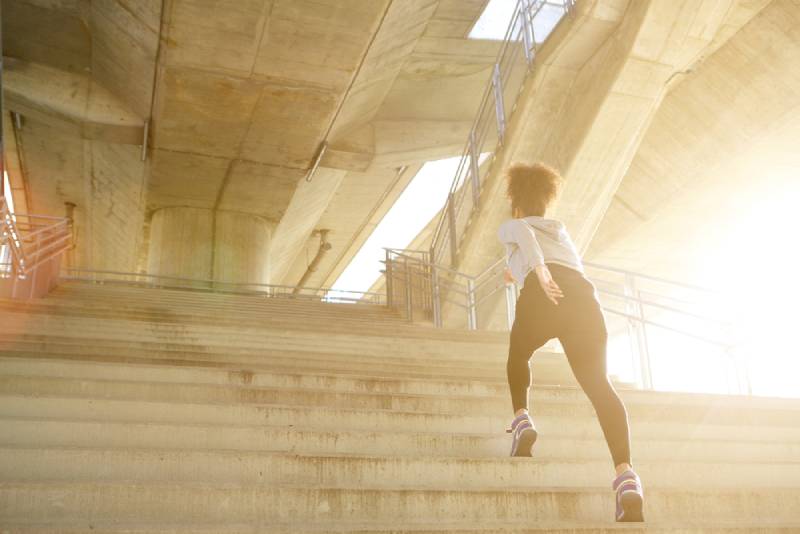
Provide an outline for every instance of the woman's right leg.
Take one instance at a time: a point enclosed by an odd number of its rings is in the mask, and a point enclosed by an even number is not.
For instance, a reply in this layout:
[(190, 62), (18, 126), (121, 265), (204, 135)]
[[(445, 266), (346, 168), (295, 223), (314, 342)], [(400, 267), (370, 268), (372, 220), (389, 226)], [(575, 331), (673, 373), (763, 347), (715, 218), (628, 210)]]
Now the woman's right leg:
[(538, 286), (530, 287), (538, 282), (534, 275), (529, 276), (516, 304), (515, 313), (515, 319), (511, 329), (510, 336), (509, 353), (507, 363), (507, 375), (513, 409), (517, 416), (521, 410), (528, 410), (528, 395), (531, 382), (531, 376), (529, 361), (534, 352), (542, 346), (555, 335), (553, 326), (552, 313), (548, 313), (547, 307), (555, 307), (544, 299), (543, 293)]
[[(526, 332), (524, 323), (515, 321), (511, 334), (507, 364), (507, 375), (513, 410), (517, 416), (521, 410), (528, 410), (529, 389), (531, 384), (530, 358), (536, 350), (545, 344), (549, 340), (542, 337), (533, 337), (530, 331)], [(533, 330), (533, 325), (528, 325), (529, 330)]]
[(546, 343), (548, 339), (543, 328), (545, 321), (538, 320), (538, 313), (541, 309), (541, 303), (536, 299), (537, 295), (526, 286), (517, 302), (515, 321), (511, 330), (509, 352), (507, 363), (507, 375), (515, 417), (511, 424), (512, 441), (511, 456), (531, 456), (531, 449), (537, 438), (537, 434), (528, 410), (528, 397), (531, 380), (529, 361), (534, 351)]

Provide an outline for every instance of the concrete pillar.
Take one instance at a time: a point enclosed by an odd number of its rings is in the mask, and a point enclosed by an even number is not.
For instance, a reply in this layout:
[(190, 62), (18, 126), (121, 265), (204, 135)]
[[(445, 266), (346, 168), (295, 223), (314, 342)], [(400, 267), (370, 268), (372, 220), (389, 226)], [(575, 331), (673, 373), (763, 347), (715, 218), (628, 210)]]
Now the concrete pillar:
[(269, 247), (274, 227), (272, 223), (258, 216), (234, 212), (186, 207), (171, 207), (158, 210), (153, 215), (150, 226), (147, 268), (149, 274), (208, 280), (210, 279), (240, 283), (267, 283), (269, 279)]

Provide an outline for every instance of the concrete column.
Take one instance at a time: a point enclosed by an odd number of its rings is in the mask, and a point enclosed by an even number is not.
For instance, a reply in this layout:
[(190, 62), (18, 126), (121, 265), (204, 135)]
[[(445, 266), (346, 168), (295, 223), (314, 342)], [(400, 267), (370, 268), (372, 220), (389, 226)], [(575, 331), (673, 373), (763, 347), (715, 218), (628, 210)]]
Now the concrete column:
[(185, 207), (171, 207), (157, 210), (151, 219), (147, 267), (148, 273), (161, 275), (200, 279), (210, 279), (240, 283), (266, 283), (269, 279), (269, 247), (273, 230), (273, 224), (258, 216), (234, 212)]
[(214, 279), (250, 283), (268, 283), (270, 279), (270, 265), (269, 249), (275, 225), (258, 216), (234, 212), (218, 211), (216, 215), (216, 232), (214, 242), (214, 256), (213, 267)]

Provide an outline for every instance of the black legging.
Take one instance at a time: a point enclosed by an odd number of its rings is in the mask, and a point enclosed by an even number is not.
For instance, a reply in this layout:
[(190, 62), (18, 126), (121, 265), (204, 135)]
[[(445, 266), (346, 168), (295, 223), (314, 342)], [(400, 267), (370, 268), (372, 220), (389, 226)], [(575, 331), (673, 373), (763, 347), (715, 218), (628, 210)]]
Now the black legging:
[(594, 407), (607, 442), (615, 465), (631, 462), (627, 413), (623, 404), (607, 377), (606, 357), (607, 331), (594, 286), (582, 273), (568, 267), (550, 263), (548, 267), (555, 281), (563, 291), (564, 297), (558, 299), (559, 305), (555, 305), (547, 299), (533, 270), (527, 277), (516, 306), (516, 315), (511, 334), (507, 371), (514, 411), (528, 407), (528, 391), (531, 382), (529, 360), (532, 354), (549, 340), (557, 337), (561, 342), (574, 375)]

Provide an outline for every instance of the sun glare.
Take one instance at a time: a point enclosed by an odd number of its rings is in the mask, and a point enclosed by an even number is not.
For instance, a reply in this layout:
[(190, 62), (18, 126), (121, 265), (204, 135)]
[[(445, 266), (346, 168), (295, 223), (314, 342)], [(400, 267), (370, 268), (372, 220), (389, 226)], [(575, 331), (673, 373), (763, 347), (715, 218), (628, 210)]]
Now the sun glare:
[(725, 239), (711, 245), (704, 275), (709, 278), (715, 273), (732, 314), (732, 321), (737, 349), (747, 364), (754, 393), (775, 396), (799, 396), (800, 392), (796, 377), (800, 376), (800, 346), (796, 343), (794, 330), (797, 326), (797, 304), (800, 300), (800, 251), (797, 234), (800, 229), (800, 177), (784, 181), (782, 187), (772, 189), (768, 194), (751, 199), (751, 208), (741, 213), (731, 222)]

